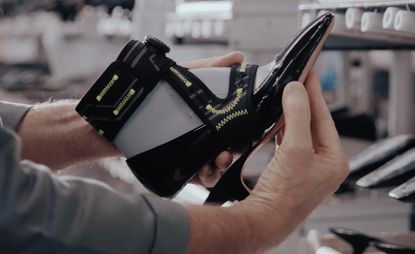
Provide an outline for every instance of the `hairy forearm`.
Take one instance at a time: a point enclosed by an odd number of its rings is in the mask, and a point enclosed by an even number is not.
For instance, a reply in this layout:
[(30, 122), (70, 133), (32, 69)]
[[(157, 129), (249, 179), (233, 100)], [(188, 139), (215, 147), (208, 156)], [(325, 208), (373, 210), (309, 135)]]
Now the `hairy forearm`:
[(22, 141), (22, 157), (38, 163), (44, 164), (55, 170), (69, 166), (79, 162), (106, 157), (119, 155), (118, 150), (96, 133), (94, 129), (76, 113), (75, 109), (77, 101), (65, 100), (61, 101), (36, 105), (31, 109), (23, 120), (18, 131)]
[(190, 218), (191, 232), (191, 237), (188, 250), (188, 253), (262, 253), (267, 249), (281, 243), (295, 228), (299, 224), (305, 219), (310, 210), (304, 209), (299, 205), (282, 198), (278, 201), (263, 201), (255, 197), (247, 197), (249, 198), (231, 207), (201, 207), (193, 206), (187, 207), (187, 211)]

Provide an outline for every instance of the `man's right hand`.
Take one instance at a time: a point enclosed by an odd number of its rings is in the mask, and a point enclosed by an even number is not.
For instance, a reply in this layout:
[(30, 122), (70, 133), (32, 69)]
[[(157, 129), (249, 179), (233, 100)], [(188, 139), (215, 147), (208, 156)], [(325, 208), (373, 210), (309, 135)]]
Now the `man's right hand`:
[[(348, 173), (348, 164), (340, 144), (340, 140), (329, 110), (323, 97), (318, 75), (314, 70), (309, 75), (304, 86), (297, 82), (293, 82), (285, 88), (283, 98), (283, 105), (285, 125), (284, 134), (281, 144), (259, 180), (255, 188), (245, 203), (260, 209), (264, 209), (263, 213), (274, 214), (278, 211), (286, 209), (287, 215), (296, 225), (300, 222), (317, 206), (336, 190)], [(288, 231), (284, 234), (289, 234), (293, 228), (276, 227), (272, 229), (273, 220), (271, 216), (266, 218), (264, 223), (269, 225), (270, 235), (284, 229)], [(276, 218), (277, 225), (280, 219)]]
[(280, 243), (322, 202), (337, 189), (348, 173), (348, 166), (347, 161), (340, 145), (340, 140), (328, 108), (323, 97), (317, 73), (312, 70), (304, 86), (297, 82), (292, 82), (285, 88), (283, 96), (283, 107), (285, 124), (284, 135), (281, 144), (260, 178), (255, 188), (247, 199), (228, 208), (212, 207), (188, 207), (188, 213), (191, 220), (191, 236), (189, 248), (190, 253), (214, 253), (219, 251), (225, 253), (256, 253)]

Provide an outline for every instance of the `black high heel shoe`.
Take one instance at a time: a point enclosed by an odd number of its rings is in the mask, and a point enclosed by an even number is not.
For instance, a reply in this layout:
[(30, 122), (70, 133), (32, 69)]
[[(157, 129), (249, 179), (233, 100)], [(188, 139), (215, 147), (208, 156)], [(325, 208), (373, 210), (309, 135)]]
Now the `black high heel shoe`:
[(396, 186), (408, 180), (415, 175), (415, 149), (411, 149), (403, 154), (396, 157), (384, 165), (367, 175), (357, 181), (356, 184), (361, 187), (370, 188), (380, 188), (385, 187)]
[(381, 242), (371, 242), (371, 244), (370, 245), (383, 252), (387, 254), (415, 254), (415, 249), (412, 249), (408, 247), (400, 245), (387, 243)]
[[(253, 65), (234, 65), (229, 73), (229, 90), (225, 98), (220, 98), (193, 72), (177, 64), (165, 55), (171, 50), (162, 42), (152, 37), (147, 37), (144, 42), (132, 41), (124, 48), (119, 56), (104, 73), (82, 99), (76, 110), (88, 122), (97, 129), (98, 133), (117, 145), (126, 155), (128, 164), (137, 178), (149, 189), (160, 196), (173, 197), (199, 170), (202, 166), (212, 161), (221, 152), (230, 148), (249, 145), (277, 122), (282, 114), (281, 100), (284, 87), (291, 81), (303, 82), (316, 60), (329, 34), (334, 22), (334, 15), (326, 13), (301, 31), (282, 53), (278, 55), (273, 63), (264, 68)], [(230, 177), (238, 174), (249, 154), (276, 134), (275, 126), (256, 147), (251, 147), (225, 174), (210, 196), (208, 200), (214, 202), (246, 198), (247, 191), (242, 191), (240, 177)], [(186, 132), (179, 128), (172, 131), (178, 118), (173, 114), (182, 115), (189, 114), (182, 119), (192, 121), (196, 118), (202, 123), (197, 127)], [(140, 140), (135, 138), (143, 127), (153, 132), (161, 128), (160, 136), (172, 136), (166, 142), (164, 138), (155, 146), (152, 139), (142, 135)], [(260, 69), (266, 70), (268, 74), (259, 87), (255, 87), (256, 77)], [(148, 124), (152, 117), (170, 118), (166, 121), (158, 121), (158, 125), (173, 126), (165, 128)], [(160, 97), (159, 106), (146, 111), (156, 93)], [(160, 109), (167, 100), (171, 102), (168, 107), (177, 107), (176, 112), (170, 108)], [(149, 145), (138, 147), (141, 143), (145, 143), (143, 139), (148, 139)], [(214, 69), (210, 75), (220, 74), (221, 70)], [(181, 97), (174, 101), (169, 97)], [(154, 116), (156, 110), (160, 116)], [(155, 134), (154, 139), (160, 138)], [(147, 114), (148, 118), (142, 118)]]
[(370, 173), (395, 157), (405, 152), (410, 149), (415, 147), (415, 136), (411, 135), (399, 135), (377, 142), (362, 152), (351, 158), (349, 165), (350, 165), (350, 173), (345, 182), (353, 182), (358, 179)]
[(394, 189), (390, 191), (388, 195), (393, 198), (403, 202), (414, 203), (415, 203), (415, 177), (410, 180)]
[[(307, 75), (314, 64), (329, 34), (334, 23), (334, 17), (329, 12), (302, 30), (280, 55), (276, 55), (276, 61), (273, 70), (260, 89), (254, 96), (254, 100), (256, 104), (256, 111), (260, 124), (264, 130), (270, 127), (280, 119), (282, 112), (282, 108), (281, 103), (283, 90), (288, 83), (292, 81), (304, 82)], [(254, 184), (246, 184), (242, 176), (242, 171), (245, 164), (249, 158), (265, 144), (269, 142), (279, 131), (278, 127), (276, 124), (256, 145), (252, 146), (239, 157), (237, 161), (230, 167), (211, 191), (205, 203), (218, 203), (222, 204), (227, 201), (242, 200), (247, 197)]]
[(344, 228), (329, 228), (329, 231), (345, 241), (351, 245), (353, 250), (353, 254), (362, 254), (369, 246), (371, 242), (384, 242), (381, 240), (350, 229)]

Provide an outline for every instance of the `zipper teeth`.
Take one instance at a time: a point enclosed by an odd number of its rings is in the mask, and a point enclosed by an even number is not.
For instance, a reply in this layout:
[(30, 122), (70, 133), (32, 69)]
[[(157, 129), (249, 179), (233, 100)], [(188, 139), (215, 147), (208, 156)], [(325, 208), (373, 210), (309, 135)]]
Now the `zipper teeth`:
[(188, 87), (189, 87), (193, 84), (181, 73), (180, 72), (180, 71), (173, 67), (170, 67), (170, 71), (178, 78)]
[(118, 115), (122, 109), (123, 109), (130, 99), (134, 96), (135, 92), (135, 90), (134, 89), (130, 89), (130, 91), (128, 93), (120, 103), (114, 111), (113, 110), (114, 115)]
[(107, 93), (119, 78), (119, 76), (115, 74), (114, 74), (112, 78), (104, 88), (99, 94), (99, 95), (96, 97), (97, 101), (101, 101), (102, 99)]
[(245, 109), (243, 110), (237, 111), (227, 116), (216, 125), (216, 129), (219, 131), (221, 129), (227, 124), (231, 121), (239, 117), (241, 117), (245, 115), (248, 115), (248, 113), (247, 109)]
[(242, 73), (245, 73), (247, 66), (247, 64), (243, 63), (240, 65), (240, 71), (238, 72)]
[(237, 91), (237, 95), (234, 100), (225, 107), (225, 108), (218, 110), (210, 106), (209, 104), (206, 108), (208, 111), (214, 114), (219, 115), (226, 114), (230, 112), (230, 111), (234, 109), (241, 99), (246, 93), (242, 92), (242, 90), (238, 89)]

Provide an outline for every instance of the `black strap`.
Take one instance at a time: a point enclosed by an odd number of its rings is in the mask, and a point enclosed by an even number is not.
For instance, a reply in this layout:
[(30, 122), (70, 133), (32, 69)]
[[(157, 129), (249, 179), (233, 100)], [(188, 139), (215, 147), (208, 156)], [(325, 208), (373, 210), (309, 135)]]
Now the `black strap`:
[(121, 52), (116, 61), (112, 63), (95, 83), (82, 99), (76, 108), (77, 112), (97, 130), (99, 134), (103, 135), (107, 140), (112, 141), (119, 132), (130, 117), (153, 89), (163, 76), (175, 62), (165, 56), (163, 52), (160, 52), (151, 46), (147, 46), (138, 41), (130, 41)]

